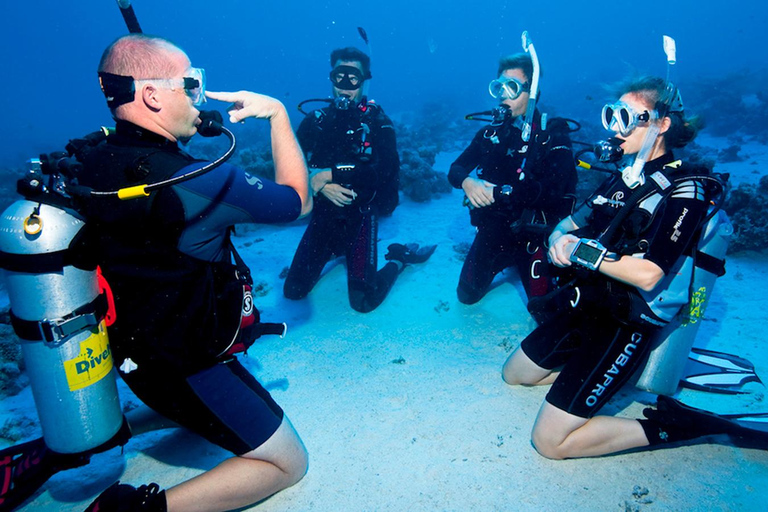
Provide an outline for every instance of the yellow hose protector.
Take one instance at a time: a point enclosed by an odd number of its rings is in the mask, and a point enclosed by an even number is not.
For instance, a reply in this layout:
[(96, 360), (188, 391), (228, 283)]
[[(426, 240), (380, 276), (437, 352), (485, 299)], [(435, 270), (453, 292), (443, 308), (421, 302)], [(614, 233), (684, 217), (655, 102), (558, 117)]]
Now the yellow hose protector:
[(145, 190), (148, 185), (144, 184), (136, 186), (122, 189), (117, 191), (118, 198), (122, 200), (131, 199), (139, 197), (148, 197), (149, 193)]
[(579, 167), (586, 169), (591, 169), (592, 167), (591, 165), (586, 162), (579, 160), (578, 161), (576, 165)]

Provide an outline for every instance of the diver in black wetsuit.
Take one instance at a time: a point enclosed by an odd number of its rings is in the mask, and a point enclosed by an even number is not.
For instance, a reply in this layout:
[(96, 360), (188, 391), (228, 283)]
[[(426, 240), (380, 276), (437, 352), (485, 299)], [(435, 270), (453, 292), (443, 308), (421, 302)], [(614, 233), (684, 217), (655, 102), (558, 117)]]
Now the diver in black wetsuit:
[(549, 257), (555, 266), (576, 269), (573, 285), (561, 288), (541, 302), (555, 301), (550, 313), (510, 356), (503, 367), (503, 379), (510, 385), (552, 385), (539, 412), (532, 431), (532, 442), (541, 455), (554, 459), (597, 456), (642, 447), (656, 447), (715, 434), (728, 434), (733, 439), (760, 443), (766, 447), (766, 432), (744, 427), (725, 417), (688, 407), (670, 398), (660, 396), (657, 408), (644, 410), (645, 420), (599, 415), (600, 409), (624, 386), (650, 349), (652, 338), (688, 301), (688, 294), (676, 298), (674, 283), (687, 292), (690, 285), (682, 268), (683, 257), (692, 255), (713, 193), (708, 187), (710, 170), (675, 159), (671, 148), (682, 148), (695, 137), (700, 124), (685, 116), (682, 101), (676, 88), (661, 78), (647, 77), (624, 85), (619, 102), (604, 106), (602, 123), (616, 134), (613, 139), (630, 159), (622, 172), (611, 176), (571, 215), (561, 221), (549, 237)]
[[(501, 59), (498, 70), (499, 78), (491, 83), (491, 93), (502, 101), (495, 111), (494, 121), (477, 133), (470, 145), (450, 167), (448, 178), (452, 186), (465, 190), (472, 224), (477, 228), (477, 234), (462, 269), (457, 290), (459, 300), (466, 304), (475, 304), (487, 293), (495, 275), (510, 266), (516, 266), (528, 297), (546, 294), (550, 286), (544, 243), (547, 231), (571, 211), (577, 181), (567, 124), (564, 120), (552, 119), (543, 130), (542, 115), (537, 110), (533, 117), (533, 131), (529, 143), (522, 140), (523, 119), (528, 109), (533, 65), (528, 54), (517, 54)], [(469, 176), (477, 168), (477, 178)]]
[(324, 267), (333, 255), (345, 255), (347, 264), (349, 300), (353, 310), (369, 313), (381, 304), (405, 265), (427, 261), (436, 246), (420, 248), (414, 244), (391, 244), (385, 258), (390, 261), (377, 272), (377, 235), (379, 215), (391, 215), (398, 203), (399, 161), (393, 124), (378, 105), (364, 97), (364, 83), (371, 78), (369, 56), (355, 48), (335, 49), (331, 55), (331, 79), (334, 97), (330, 106), (310, 113), (298, 127), (297, 136), (312, 171), (311, 186), (316, 199), (310, 223), (298, 247), (285, 281), (284, 293), (287, 298), (296, 300), (304, 298), (316, 284)]
[[(241, 509), (300, 481), (307, 469), (307, 451), (283, 410), (238, 360), (237, 354), (252, 344), (258, 334), (245, 265), (234, 256), (230, 233), (235, 223), (272, 223), (293, 221), (311, 209), (306, 166), (284, 106), (276, 99), (242, 90), (236, 93), (207, 93), (208, 97), (229, 103), (231, 122), (252, 118), (269, 120), (275, 160), (275, 181), (246, 179), (245, 172), (227, 163), (202, 176), (149, 192), (146, 197), (123, 201), (114, 196), (92, 198), (79, 205), (90, 235), (81, 239), (98, 262), (114, 293), (116, 318), (108, 333), (115, 363), (123, 380), (146, 406), (125, 414), (133, 435), (159, 428), (182, 426), (231, 453), (214, 468), (162, 491), (157, 484), (136, 486), (115, 482), (88, 507), (88, 511), (115, 512)], [(74, 154), (83, 167), (78, 174), (79, 185), (99, 191), (129, 188), (183, 176), (208, 164), (185, 153), (178, 145), (200, 131), (199, 105), (205, 101), (205, 75), (180, 48), (161, 38), (132, 33), (117, 40), (103, 54), (98, 76), (116, 123), (116, 132), (71, 143), (79, 148)], [(0, 510), (5, 510), (9, 493), (14, 500), (25, 499), (57, 471), (87, 463), (89, 454), (75, 459), (51, 453), (40, 439), (30, 444), (15, 458), (0, 456)]]

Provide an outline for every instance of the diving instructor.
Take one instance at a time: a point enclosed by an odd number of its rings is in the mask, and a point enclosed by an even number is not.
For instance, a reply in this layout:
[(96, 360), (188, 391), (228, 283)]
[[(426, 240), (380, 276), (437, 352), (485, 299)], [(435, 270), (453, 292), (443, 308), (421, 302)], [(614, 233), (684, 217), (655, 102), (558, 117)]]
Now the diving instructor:
[(204, 93), (204, 71), (193, 67), (185, 52), (165, 39), (139, 34), (123, 36), (105, 50), (99, 66), (99, 77), (117, 129), (100, 143), (83, 148), (77, 155), (83, 166), (79, 184), (100, 191), (154, 183), (198, 169), (207, 163), (185, 153), (178, 145), (196, 134), (200, 121), (198, 108), (206, 97), (231, 103), (230, 122), (253, 118), (269, 120), (276, 181), (247, 179), (242, 170), (226, 163), (200, 177), (152, 192), (149, 197), (123, 201), (113, 198), (90, 199), (83, 208), (95, 253), (115, 296), (116, 321), (109, 333), (116, 367), (131, 390), (162, 419), (150, 414), (140, 421), (128, 415), (133, 434), (176, 423), (233, 454), (211, 470), (161, 491), (157, 484), (141, 485), (114, 484), (101, 494), (87, 510), (110, 511), (200, 511), (229, 510), (248, 506), (298, 482), (307, 471), (307, 452), (287, 417), (270, 395), (238, 361), (235, 354), (253, 342), (244, 275), (248, 273), (230, 241), (231, 227), (237, 223), (272, 223), (292, 221), (311, 211), (307, 169), (284, 106), (276, 99), (250, 92)]

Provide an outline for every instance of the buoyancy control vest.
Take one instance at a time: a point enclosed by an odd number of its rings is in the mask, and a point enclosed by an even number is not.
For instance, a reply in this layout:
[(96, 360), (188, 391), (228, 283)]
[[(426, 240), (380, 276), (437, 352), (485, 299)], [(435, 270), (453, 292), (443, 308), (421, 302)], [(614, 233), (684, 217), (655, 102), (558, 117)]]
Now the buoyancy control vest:
[[(610, 222), (595, 238), (617, 254), (628, 255), (645, 252), (647, 242), (644, 238), (647, 227), (652, 223), (661, 204), (674, 194), (685, 194), (706, 204), (714, 204), (710, 212), (704, 207), (693, 238), (663, 279), (653, 290), (647, 292), (633, 287), (632, 298), (641, 298), (648, 308), (642, 312), (636, 299), (634, 310), (640, 319), (653, 325), (662, 326), (671, 321), (690, 300), (694, 269), (698, 267), (718, 276), (724, 275), (724, 248), (713, 255), (702, 251), (702, 238), (712, 222), (727, 223), (727, 217), (721, 221), (723, 214), (717, 215), (724, 196), (728, 175), (713, 174), (707, 167), (687, 165), (678, 160), (667, 164), (650, 174), (644, 185), (634, 190), (629, 197), (623, 198), (623, 204)], [(673, 239), (679, 235), (676, 224), (669, 236)], [(602, 200), (599, 195), (591, 201)], [(687, 212), (684, 210), (679, 223)], [(601, 198), (608, 202), (612, 199)], [(629, 224), (629, 230), (624, 229)]]
[[(509, 119), (497, 126), (492, 124), (481, 130), (474, 139), (480, 143), (481, 161), (477, 174), (479, 178), (497, 185), (494, 190), (495, 203), (490, 206), (471, 210), (470, 215), (473, 225), (478, 226), (490, 221), (513, 222), (515, 228), (543, 234), (574, 210), (577, 176), (573, 162), (568, 121), (560, 118), (548, 119), (537, 111), (534, 120), (531, 141), (524, 142), (521, 137), (521, 118)], [(550, 176), (557, 176), (557, 184), (546, 182)], [(559, 158), (558, 150), (563, 152), (563, 158)]]
[[(248, 301), (248, 310), (254, 315), (255, 309), (247, 292), (249, 273), (242, 260), (230, 261), (234, 249), (227, 235), (219, 261), (204, 261), (185, 254), (178, 249), (180, 236), (190, 222), (173, 187), (152, 191), (148, 197), (132, 201), (122, 201), (112, 197), (88, 200), (80, 206), (88, 221), (83, 241), (100, 264), (114, 291), (118, 319), (111, 331), (114, 351), (119, 365), (127, 361), (139, 370), (143, 365), (190, 374), (211, 364), (238, 343), (249, 347), (258, 334), (241, 330), (242, 316)], [(179, 149), (177, 145), (151, 133), (129, 125), (100, 143), (83, 146), (75, 155), (84, 166), (79, 176), (79, 185), (99, 189), (117, 189), (141, 183), (165, 180), (190, 164), (199, 162)]]
[[(334, 170), (334, 182), (355, 190), (358, 194), (358, 205), (371, 203), (375, 204), (380, 215), (390, 215), (399, 204), (399, 161), (396, 157), (394, 127), (392, 122), (379, 105), (372, 101), (365, 100), (354, 107), (342, 110), (332, 106), (311, 111), (305, 121), (312, 124), (312, 131), (305, 131), (300, 127), (297, 135), (305, 151), (309, 148), (307, 159), (311, 168), (330, 168)], [(381, 152), (389, 149), (394, 152), (395, 160), (390, 163), (392, 168), (382, 169), (380, 165)], [(384, 141), (386, 130), (391, 130), (391, 141)], [(384, 147), (387, 143), (392, 143), (392, 148)], [(383, 175), (374, 175), (377, 169)]]

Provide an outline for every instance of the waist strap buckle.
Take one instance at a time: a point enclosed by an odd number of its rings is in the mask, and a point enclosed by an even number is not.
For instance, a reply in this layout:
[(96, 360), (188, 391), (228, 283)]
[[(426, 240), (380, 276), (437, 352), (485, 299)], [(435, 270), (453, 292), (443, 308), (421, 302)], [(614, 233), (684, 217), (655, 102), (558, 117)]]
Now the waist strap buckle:
[(42, 340), (49, 343), (59, 342), (67, 338), (84, 330), (95, 326), (99, 323), (95, 312), (83, 314), (67, 318), (52, 319), (54, 320), (45, 319), (38, 322), (40, 332)]

